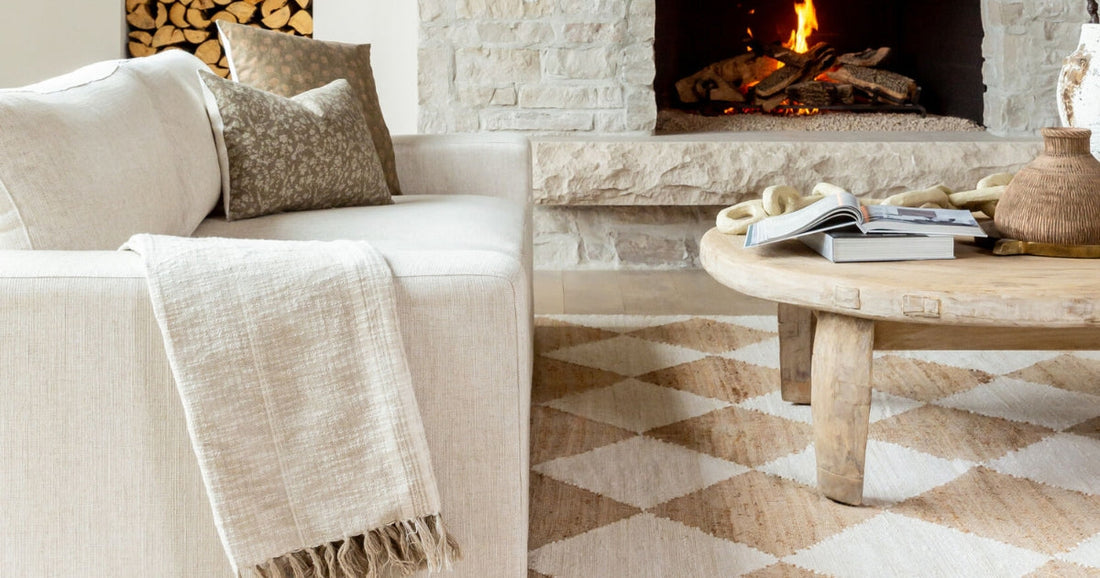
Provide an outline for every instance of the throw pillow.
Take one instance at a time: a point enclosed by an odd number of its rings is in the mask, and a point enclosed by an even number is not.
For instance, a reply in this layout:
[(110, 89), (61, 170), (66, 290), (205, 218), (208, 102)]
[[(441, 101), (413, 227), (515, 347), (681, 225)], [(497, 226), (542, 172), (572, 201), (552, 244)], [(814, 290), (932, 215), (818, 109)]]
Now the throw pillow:
[(368, 123), (370, 135), (379, 154), (391, 194), (400, 194), (392, 141), (379, 105), (370, 59), (370, 45), (357, 45), (316, 40), (219, 20), (217, 26), (228, 60), (232, 78), (242, 83), (287, 97), (318, 87), (340, 78), (346, 79), (352, 87)]
[(349, 84), (341, 79), (291, 98), (287, 98), (221, 78), (207, 71), (200, 71), (222, 170), (223, 198), (227, 220), (243, 219), (277, 212), (392, 203), (379, 158), (371, 140), (362, 137), (367, 128)]

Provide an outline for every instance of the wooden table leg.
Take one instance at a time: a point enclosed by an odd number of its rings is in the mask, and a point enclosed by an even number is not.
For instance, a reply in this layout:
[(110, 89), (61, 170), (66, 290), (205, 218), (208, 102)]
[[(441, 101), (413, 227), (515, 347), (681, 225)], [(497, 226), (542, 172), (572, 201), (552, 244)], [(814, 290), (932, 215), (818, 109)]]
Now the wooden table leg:
[(799, 404), (811, 404), (811, 366), (814, 338), (814, 315), (812, 310), (788, 304), (780, 303), (778, 307), (778, 326), (780, 353), (781, 396), (784, 401)]
[(874, 321), (825, 312), (818, 312), (812, 366), (812, 412), (818, 484), (825, 497), (847, 504), (860, 505), (862, 500), (864, 466), (869, 422), (874, 332)]

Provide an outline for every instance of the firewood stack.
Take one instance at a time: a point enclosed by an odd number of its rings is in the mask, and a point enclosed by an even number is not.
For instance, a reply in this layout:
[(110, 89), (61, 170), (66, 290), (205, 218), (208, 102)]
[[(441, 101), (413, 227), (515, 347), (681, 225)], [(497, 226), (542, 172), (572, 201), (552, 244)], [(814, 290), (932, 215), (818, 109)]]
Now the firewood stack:
[(861, 103), (897, 105), (916, 104), (920, 90), (913, 79), (878, 67), (890, 55), (890, 49), (886, 47), (839, 55), (827, 43), (818, 43), (804, 54), (796, 53), (777, 44), (755, 44), (749, 53), (712, 64), (695, 74), (676, 82), (677, 95), (684, 104), (716, 102), (771, 111), (784, 104), (814, 108)]
[(229, 77), (228, 64), (220, 43), (214, 22), (224, 20), (304, 36), (312, 36), (313, 26), (311, 0), (125, 0), (126, 18), (129, 26), (128, 51), (131, 57), (148, 56), (165, 50), (178, 49), (190, 52), (209, 65), (212, 71), (223, 77)]

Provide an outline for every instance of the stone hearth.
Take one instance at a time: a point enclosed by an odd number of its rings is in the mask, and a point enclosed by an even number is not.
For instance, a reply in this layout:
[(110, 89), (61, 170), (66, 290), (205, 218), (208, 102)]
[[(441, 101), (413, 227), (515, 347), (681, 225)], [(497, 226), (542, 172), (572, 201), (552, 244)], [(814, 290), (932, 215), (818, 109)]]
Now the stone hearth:
[[(939, 183), (962, 190), (992, 172), (1018, 169), (1041, 149), (1035, 131), (1058, 123), (1053, 91), (1062, 59), (1075, 49), (1081, 23), (1087, 20), (1084, 2), (1073, 0), (981, 0), (983, 34), (984, 133), (742, 132), (652, 136), (655, 120), (653, 41), (657, 0), (419, 0), (421, 22), (419, 59), (420, 131), (427, 133), (518, 131), (532, 136), (536, 209), (536, 268), (659, 268), (697, 266), (697, 241), (720, 208), (760, 193), (765, 186), (784, 182), (806, 188), (819, 181), (835, 182), (859, 194), (878, 196)], [(820, 5), (841, 0), (815, 0)]]
[(533, 181), (536, 210), (536, 255), (541, 268), (672, 268), (699, 265), (697, 243), (721, 208), (755, 197), (767, 186), (785, 183), (807, 192), (821, 180), (838, 184), (860, 196), (875, 198), (942, 183), (959, 191), (974, 187), (978, 180), (993, 173), (1016, 170), (1036, 156), (1042, 145), (1032, 137), (997, 137), (986, 132), (820, 132), (788, 131), (649, 136), (540, 137), (533, 142)]

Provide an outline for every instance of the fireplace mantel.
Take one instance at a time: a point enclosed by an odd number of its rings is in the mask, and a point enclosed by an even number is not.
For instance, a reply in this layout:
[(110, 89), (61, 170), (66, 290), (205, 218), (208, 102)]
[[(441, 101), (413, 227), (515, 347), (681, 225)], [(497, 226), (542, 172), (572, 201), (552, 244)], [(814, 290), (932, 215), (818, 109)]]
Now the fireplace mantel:
[(787, 131), (692, 134), (649, 137), (625, 135), (535, 137), (532, 144), (534, 203), (540, 205), (593, 206), (728, 206), (759, 195), (768, 185), (787, 184), (808, 193), (818, 182), (831, 182), (863, 197), (880, 198), (941, 183), (955, 190), (965, 190), (992, 173), (1015, 171), (1035, 157), (1042, 148), (1041, 141), (1033, 137), (1003, 138), (984, 132), (818, 132)]

